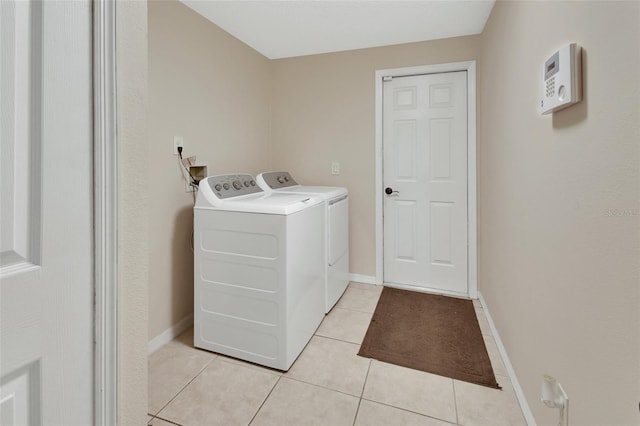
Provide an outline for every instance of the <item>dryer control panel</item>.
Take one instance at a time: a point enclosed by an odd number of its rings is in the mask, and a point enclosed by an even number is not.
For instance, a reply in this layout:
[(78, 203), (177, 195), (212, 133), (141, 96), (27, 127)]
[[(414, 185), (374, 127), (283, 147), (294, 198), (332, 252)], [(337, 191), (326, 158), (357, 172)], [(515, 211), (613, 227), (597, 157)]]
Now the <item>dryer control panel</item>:
[(261, 176), (264, 181), (269, 187), (273, 189), (277, 189), (289, 187), (299, 185), (292, 177), (288, 172), (278, 171), (280, 172), (267, 172), (262, 174)]
[(220, 175), (208, 177), (207, 176), (205, 184), (209, 186), (214, 194), (220, 199), (225, 199), (238, 196), (261, 192), (263, 192), (261, 188), (259, 188), (251, 175), (245, 174), (236, 174), (234, 175)]

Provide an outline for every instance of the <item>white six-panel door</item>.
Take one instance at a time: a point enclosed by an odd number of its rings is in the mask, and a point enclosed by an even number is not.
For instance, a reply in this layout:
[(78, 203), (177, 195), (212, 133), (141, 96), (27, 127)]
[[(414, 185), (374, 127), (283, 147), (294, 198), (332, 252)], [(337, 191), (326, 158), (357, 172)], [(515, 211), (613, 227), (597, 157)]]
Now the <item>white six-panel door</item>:
[(1, 203), (0, 262), (0, 425), (87, 425), (93, 423), (93, 364), (92, 183), (92, 56), (91, 3), (87, 1), (55, 1), (1, 0), (0, 5), (0, 48), (1, 159), (0, 176)]
[(384, 82), (383, 93), (383, 183), (385, 192), (383, 209), (384, 245), (384, 283), (416, 287), (468, 296), (467, 202), (467, 71), (456, 72), (397, 77)]

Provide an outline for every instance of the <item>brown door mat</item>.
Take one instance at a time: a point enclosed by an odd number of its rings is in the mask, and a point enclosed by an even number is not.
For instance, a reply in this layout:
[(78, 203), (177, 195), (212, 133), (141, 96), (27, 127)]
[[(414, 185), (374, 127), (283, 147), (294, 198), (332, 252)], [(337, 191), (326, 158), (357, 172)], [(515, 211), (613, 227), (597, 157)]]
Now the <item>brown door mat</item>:
[(468, 300), (384, 287), (358, 355), (410, 368), (499, 389), (483, 339), (472, 301)]

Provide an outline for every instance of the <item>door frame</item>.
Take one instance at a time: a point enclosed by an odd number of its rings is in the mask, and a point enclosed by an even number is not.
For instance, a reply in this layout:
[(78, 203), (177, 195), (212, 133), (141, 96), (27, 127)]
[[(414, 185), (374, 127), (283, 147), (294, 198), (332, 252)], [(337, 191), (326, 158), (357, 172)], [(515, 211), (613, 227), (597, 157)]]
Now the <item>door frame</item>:
[[(375, 178), (376, 222), (376, 267), (375, 284), (383, 285), (384, 278), (383, 262), (384, 258), (383, 245), (383, 199), (382, 194), (383, 178), (383, 77), (397, 77), (463, 71), (467, 71), (467, 130), (467, 180), (468, 250), (468, 296), (473, 299), (478, 298), (477, 285), (477, 197), (476, 120), (477, 101), (476, 92), (476, 60), (468, 61), (400, 68), (376, 70), (375, 75), (375, 128), (376, 174)], [(414, 290), (421, 290), (421, 288), (406, 286)]]
[(100, 426), (117, 425), (117, 295), (118, 281), (117, 256), (118, 172), (116, 103), (117, 99), (116, 82), (116, 0), (93, 0), (93, 100), (94, 110), (93, 121), (93, 157), (94, 161), (93, 184), (94, 203), (93, 207), (94, 221), (94, 339), (94, 424)]

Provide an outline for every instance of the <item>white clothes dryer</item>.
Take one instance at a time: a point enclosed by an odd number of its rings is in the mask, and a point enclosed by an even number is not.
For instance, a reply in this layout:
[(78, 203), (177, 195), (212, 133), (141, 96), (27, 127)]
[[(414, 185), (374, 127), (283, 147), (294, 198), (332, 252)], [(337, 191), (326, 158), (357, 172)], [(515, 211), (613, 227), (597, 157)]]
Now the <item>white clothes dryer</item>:
[(322, 197), (305, 194), (266, 193), (259, 188), (250, 174), (210, 176), (200, 181), (194, 212), (194, 346), (281, 370), (288, 370), (313, 335), (324, 316), (324, 206)]
[(341, 187), (299, 185), (288, 172), (277, 171), (261, 173), (256, 178), (258, 185), (266, 191), (271, 192), (316, 195), (320, 195), (325, 201), (325, 223), (326, 233), (325, 242), (326, 246), (325, 253), (325, 313), (328, 313), (341, 297), (349, 284), (349, 229), (348, 192), (347, 188)]

